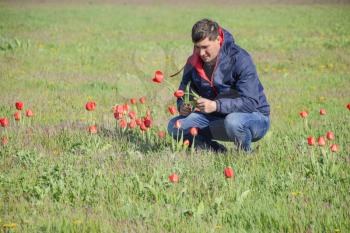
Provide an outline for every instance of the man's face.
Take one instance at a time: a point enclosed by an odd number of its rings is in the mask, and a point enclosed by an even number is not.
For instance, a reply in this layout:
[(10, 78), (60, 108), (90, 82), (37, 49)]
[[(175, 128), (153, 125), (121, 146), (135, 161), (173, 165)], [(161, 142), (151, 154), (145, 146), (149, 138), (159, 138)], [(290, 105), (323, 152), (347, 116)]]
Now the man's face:
[(196, 53), (200, 56), (201, 60), (206, 63), (206, 62), (210, 62), (214, 60), (215, 60), (219, 53), (220, 49), (220, 43), (219, 36), (214, 40), (212, 41), (208, 39), (208, 37), (199, 42), (198, 42), (194, 44), (195, 52)]

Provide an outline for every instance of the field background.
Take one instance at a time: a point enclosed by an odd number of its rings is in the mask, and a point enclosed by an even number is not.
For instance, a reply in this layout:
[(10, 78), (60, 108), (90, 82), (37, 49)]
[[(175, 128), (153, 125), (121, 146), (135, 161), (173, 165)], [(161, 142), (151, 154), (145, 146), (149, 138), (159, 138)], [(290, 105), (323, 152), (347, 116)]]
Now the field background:
[[(57, 2), (43, 1), (0, 1), (0, 117), (11, 118), (11, 126), (6, 133), (2, 128), (0, 133), (9, 137), (8, 145), (0, 147), (0, 224), (5, 232), (350, 232), (350, 111), (345, 107), (350, 101), (350, 7), (345, 1), (296, 1), (265, 1), (262, 5), (253, 0), (244, 5), (239, 1), (200, 2), (124, 1)], [(150, 82), (155, 70), (162, 69), (167, 76), (181, 68), (192, 50), (190, 33), (193, 23), (205, 16), (216, 20), (233, 34), (237, 43), (252, 55), (271, 107), (271, 130), (264, 139), (254, 144), (260, 148), (251, 156), (237, 154), (230, 143), (225, 144), (231, 149), (227, 157), (202, 151), (191, 155), (185, 152), (171, 152), (168, 139), (164, 144), (154, 137), (147, 141), (139, 137), (125, 136), (114, 130), (115, 122), (111, 108), (116, 104), (125, 103), (129, 98), (145, 96), (155, 119), (155, 128), (164, 130), (170, 117), (165, 108), (176, 101), (165, 87)], [(331, 153), (328, 148), (331, 142), (323, 149), (307, 146), (307, 137), (324, 135), (330, 129), (336, 134), (335, 141), (339, 146), (339, 152)], [(20, 100), (36, 114), (33, 120), (18, 124), (13, 121), (14, 103)], [(98, 104), (93, 116), (99, 128), (98, 135), (89, 135), (86, 131), (90, 117), (84, 107), (88, 100), (94, 100)], [(232, 166), (237, 174), (234, 180), (226, 180), (222, 173), (225, 166)], [(180, 182), (174, 185), (168, 182), (168, 177), (173, 171), (179, 174)], [(308, 128), (298, 114), (302, 110), (309, 111)], [(319, 108), (326, 108), (327, 115), (319, 116)], [(169, 81), (176, 85), (181, 80), (179, 76)], [(6, 224), (16, 224), (15, 229)]]

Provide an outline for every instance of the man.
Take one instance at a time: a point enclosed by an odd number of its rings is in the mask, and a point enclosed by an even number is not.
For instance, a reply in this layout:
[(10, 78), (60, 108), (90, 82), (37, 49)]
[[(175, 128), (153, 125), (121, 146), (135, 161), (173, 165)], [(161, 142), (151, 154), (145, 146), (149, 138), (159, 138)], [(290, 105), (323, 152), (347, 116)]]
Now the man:
[(214, 121), (220, 119), (224, 119), (224, 126), (226, 133), (230, 140), (234, 142), (237, 148), (247, 152), (251, 152), (251, 143), (260, 139), (265, 135), (270, 126), (270, 107), (263, 91), (263, 87), (259, 80), (255, 66), (249, 54), (243, 49), (236, 45), (233, 36), (227, 31), (223, 29), (214, 21), (207, 19), (203, 19), (194, 24), (192, 31), (192, 40), (194, 44), (193, 54), (189, 58), (185, 66), (182, 80), (178, 89), (186, 91), (186, 86), (190, 85), (191, 90), (199, 94), (200, 98), (196, 99), (196, 107), (193, 112), (191, 106), (184, 104), (183, 98), (178, 98), (177, 103), (180, 115), (170, 120), (168, 127), (169, 134), (175, 138), (178, 131), (174, 126), (175, 122), (179, 120), (184, 138), (191, 141), (190, 128), (194, 127), (199, 129), (199, 133), (195, 140), (195, 145), (202, 145), (217, 152), (222, 152), (226, 151), (225, 147), (213, 140), (209, 130), (209, 124)]

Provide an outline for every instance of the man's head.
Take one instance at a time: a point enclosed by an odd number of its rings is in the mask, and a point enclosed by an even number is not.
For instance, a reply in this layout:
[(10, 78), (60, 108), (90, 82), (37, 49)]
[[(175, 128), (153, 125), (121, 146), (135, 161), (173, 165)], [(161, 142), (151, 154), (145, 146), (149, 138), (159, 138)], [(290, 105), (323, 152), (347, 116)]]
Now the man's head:
[(194, 44), (195, 51), (200, 57), (203, 62), (210, 62), (214, 61), (217, 57), (219, 53), (220, 49), (220, 44), (219, 25), (215, 22), (211, 20), (207, 19), (203, 19), (194, 24), (192, 31), (192, 40)]

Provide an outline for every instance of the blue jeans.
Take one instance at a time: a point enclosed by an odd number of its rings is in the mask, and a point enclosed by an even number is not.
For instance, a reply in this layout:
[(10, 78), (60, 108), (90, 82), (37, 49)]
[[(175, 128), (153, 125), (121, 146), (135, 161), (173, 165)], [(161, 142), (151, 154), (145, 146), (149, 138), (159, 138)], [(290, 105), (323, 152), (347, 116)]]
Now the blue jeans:
[[(260, 140), (267, 132), (270, 126), (270, 118), (259, 112), (247, 113), (234, 112), (225, 116), (224, 124), (226, 132), (232, 142), (233, 141), (238, 148), (248, 152), (251, 151), (251, 143)], [(193, 112), (186, 117), (180, 115), (173, 118), (169, 121), (168, 128), (168, 132), (175, 139), (183, 133), (184, 139), (194, 140), (190, 134), (190, 128), (195, 127), (199, 130), (198, 136), (196, 136), (196, 140), (199, 140), (210, 145), (213, 142), (209, 130), (209, 125), (211, 121), (222, 119), (221, 117), (214, 116), (210, 114), (206, 114), (198, 112)], [(174, 126), (177, 120), (179, 120), (181, 124), (181, 130), (176, 129)], [(179, 131), (180, 135), (176, 136)]]

